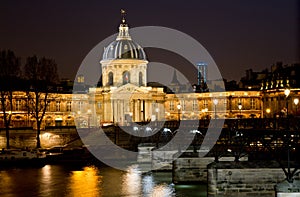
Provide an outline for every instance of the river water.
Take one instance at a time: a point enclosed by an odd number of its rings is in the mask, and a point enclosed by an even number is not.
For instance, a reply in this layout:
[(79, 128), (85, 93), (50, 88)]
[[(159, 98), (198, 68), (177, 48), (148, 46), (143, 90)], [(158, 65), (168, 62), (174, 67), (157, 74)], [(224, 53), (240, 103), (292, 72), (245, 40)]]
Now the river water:
[(171, 196), (182, 197), (196, 197), (206, 196), (206, 185), (196, 184), (198, 185), (176, 185), (172, 184), (172, 172), (151, 172), (143, 175), (135, 166), (128, 167), (127, 171), (121, 171), (105, 166), (77, 166), (55, 165), (47, 165), (40, 168), (24, 168), (4, 169), (0, 170), (0, 197), (31, 197), (35, 196), (48, 197), (119, 197), (167, 197)]

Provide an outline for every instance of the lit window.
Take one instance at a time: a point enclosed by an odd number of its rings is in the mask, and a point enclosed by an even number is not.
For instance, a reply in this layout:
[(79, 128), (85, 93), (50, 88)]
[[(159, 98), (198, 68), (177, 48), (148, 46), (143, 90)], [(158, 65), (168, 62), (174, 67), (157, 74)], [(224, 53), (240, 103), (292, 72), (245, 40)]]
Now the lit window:
[(255, 109), (255, 100), (256, 99), (252, 98), (250, 100), (250, 107), (251, 109)]
[(60, 101), (56, 101), (56, 111), (60, 111)]
[(67, 103), (67, 111), (71, 111), (71, 106), (72, 106), (70, 101), (68, 102)]
[(208, 108), (208, 102), (209, 101), (205, 100), (203, 102), (203, 108), (205, 108), (203, 109)]
[(123, 74), (123, 85), (128, 84), (126, 83), (130, 83), (130, 73), (127, 71), (126, 70)]
[(98, 101), (97, 104), (97, 108), (100, 109), (101, 109), (102, 105), (102, 103)]
[(50, 108), (51, 104), (50, 100), (47, 101), (46, 111), (50, 112), (51, 110), (51, 106)]
[(197, 111), (198, 109), (197, 110), (198, 107), (196, 98), (194, 101), (193, 99), (192, 106), (192, 111)]
[(180, 104), (181, 106), (181, 108), (184, 112), (186, 110), (185, 107), (185, 100), (181, 100)]
[(170, 101), (170, 107), (169, 105), (170, 111), (172, 111), (174, 110), (174, 101)]
[(227, 107), (227, 99), (225, 97), (224, 101), (223, 105), (224, 103), (224, 109), (228, 108)]
[(21, 101), (20, 100), (16, 100), (16, 111), (19, 111), (21, 107)]
[(81, 101), (78, 102), (78, 107), (79, 111), (82, 111), (83, 106), (83, 102)]

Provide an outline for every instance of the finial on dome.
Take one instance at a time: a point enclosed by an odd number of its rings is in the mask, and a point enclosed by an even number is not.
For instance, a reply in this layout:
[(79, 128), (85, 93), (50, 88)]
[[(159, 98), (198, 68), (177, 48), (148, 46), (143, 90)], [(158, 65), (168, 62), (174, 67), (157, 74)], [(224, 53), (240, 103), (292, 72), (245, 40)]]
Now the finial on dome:
[(123, 9), (121, 9), (122, 23), (122, 24), (126, 24), (125, 15), (126, 17), (126, 11)]
[(131, 38), (129, 34), (129, 29), (125, 19), (126, 13), (127, 12), (123, 9), (121, 9), (121, 13), (122, 19), (121, 23), (119, 27), (119, 33), (116, 40), (127, 39), (127, 40), (131, 40)]

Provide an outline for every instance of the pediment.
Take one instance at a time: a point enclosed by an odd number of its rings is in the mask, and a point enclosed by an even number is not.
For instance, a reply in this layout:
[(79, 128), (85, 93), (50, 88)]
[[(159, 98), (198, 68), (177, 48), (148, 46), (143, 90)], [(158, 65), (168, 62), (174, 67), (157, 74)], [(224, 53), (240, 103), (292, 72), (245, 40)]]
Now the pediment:
[(118, 88), (111, 91), (112, 94), (126, 94), (141, 93), (145, 93), (145, 94), (149, 93), (149, 88), (150, 88), (152, 87), (147, 88), (149, 87), (140, 87), (133, 84), (128, 83), (128, 84), (118, 87)]
[(116, 89), (112, 90), (111, 93), (111, 98), (114, 99), (131, 99), (136, 97), (143, 98), (147, 98), (150, 96), (149, 92), (151, 89), (151, 87), (139, 87), (133, 84), (127, 84), (122, 86), (121, 86)]

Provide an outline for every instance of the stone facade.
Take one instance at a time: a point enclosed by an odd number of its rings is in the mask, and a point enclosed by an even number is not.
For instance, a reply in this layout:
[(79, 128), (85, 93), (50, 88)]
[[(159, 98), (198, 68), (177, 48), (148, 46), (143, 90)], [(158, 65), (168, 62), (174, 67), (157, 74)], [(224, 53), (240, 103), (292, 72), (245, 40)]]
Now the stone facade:
[[(78, 135), (76, 130), (77, 129), (73, 127), (67, 128), (66, 127), (62, 129), (49, 128), (41, 132), (40, 138), (41, 140), (41, 146), (44, 148), (49, 148), (55, 146), (62, 146), (71, 143), (70, 145), (73, 146), (82, 146), (82, 142), (78, 139)], [(11, 130), (10, 131), (10, 146), (14, 148), (35, 148), (36, 146), (36, 132), (32, 131), (32, 129), (13, 129)], [(0, 148), (4, 148), (6, 145), (6, 141), (5, 132), (4, 130), (0, 130)]]
[[(205, 92), (199, 93), (192, 90), (188, 92), (175, 94), (165, 91), (163, 87), (154, 87), (146, 86), (147, 82), (147, 58), (143, 48), (132, 40), (129, 34), (129, 28), (126, 22), (125, 18), (123, 18), (119, 28), (119, 34), (115, 40), (105, 48), (102, 58), (100, 62), (102, 69), (102, 87), (94, 87), (87, 89), (81, 87), (87, 87), (84, 83), (84, 76), (80, 74), (78, 76), (77, 86), (72, 94), (56, 93), (51, 93), (48, 100), (46, 113), (42, 123), (42, 129), (48, 126), (76, 126), (80, 128), (94, 127), (98, 127), (105, 124), (110, 124), (127, 125), (132, 122), (141, 122), (175, 120), (206, 119), (217, 118), (256, 118), (265, 117), (269, 118), (279, 114), (283, 115), (287, 112), (286, 105), (289, 109), (289, 115), (297, 115), (299, 110), (297, 105), (293, 103), (293, 98), (299, 98), (299, 89), (295, 88), (291, 89), (291, 93), (288, 99), (284, 97), (284, 89), (276, 89), (269, 90), (265, 89), (260, 91), (251, 89), (236, 91), (210, 92)], [(36, 122), (28, 112), (26, 92), (14, 91), (13, 109), (6, 109), (6, 113), (9, 113), (11, 120), (11, 127), (31, 127), (36, 128)], [(4, 127), (3, 114), (0, 114), (0, 127)], [(220, 83), (224, 83), (221, 79)]]
[[(178, 157), (173, 163), (173, 182), (176, 183), (180, 183), (199, 182), (203, 182), (207, 183), (207, 165), (215, 161), (215, 157), (201, 157), (203, 158), (195, 157)], [(222, 157), (218, 160), (221, 161), (234, 161), (235, 157)], [(242, 161), (247, 161), (248, 159), (247, 157), (243, 157), (239, 159)]]
[(281, 182), (285, 180), (285, 175), (283, 171), (279, 166), (277, 162), (221, 162), (208, 165), (208, 196), (221, 196), (254, 196), (264, 196), (275, 197), (275, 186)]

